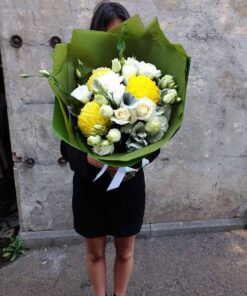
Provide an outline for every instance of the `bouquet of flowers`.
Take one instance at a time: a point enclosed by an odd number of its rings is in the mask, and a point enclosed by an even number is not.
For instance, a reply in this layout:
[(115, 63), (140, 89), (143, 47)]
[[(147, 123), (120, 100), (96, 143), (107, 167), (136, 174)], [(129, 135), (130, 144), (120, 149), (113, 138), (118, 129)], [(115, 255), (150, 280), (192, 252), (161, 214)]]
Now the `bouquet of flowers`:
[(60, 138), (76, 148), (89, 154), (106, 165), (121, 168), (128, 168), (138, 163), (151, 153), (165, 145), (177, 132), (182, 123), (186, 96), (186, 89), (190, 64), (190, 58), (181, 45), (173, 44), (166, 38), (159, 25), (157, 17), (145, 28), (141, 21), (140, 17), (136, 15), (109, 31), (105, 32), (77, 29), (73, 30), (72, 37), (70, 43), (57, 44), (53, 54), (53, 68), (51, 72), (44, 70), (39, 71), (43, 77), (47, 77), (55, 96), (55, 100), (53, 116), (53, 129)]
[[(162, 73), (152, 64), (138, 61), (132, 57), (125, 59), (114, 58), (112, 61), (112, 68), (102, 67), (95, 69), (86, 84), (80, 85), (72, 91), (71, 95), (81, 102), (83, 105), (77, 118), (77, 125), (82, 134), (87, 140), (87, 144), (92, 147), (92, 151), (98, 155), (108, 155), (117, 152), (125, 153), (131, 151), (142, 148), (158, 141), (163, 137), (169, 126), (169, 121), (172, 109), (172, 104), (182, 100), (178, 96), (174, 79), (171, 75), (165, 75), (161, 77)], [(79, 79), (81, 76), (80, 66), (82, 67), (82, 63), (79, 59), (76, 72)]]

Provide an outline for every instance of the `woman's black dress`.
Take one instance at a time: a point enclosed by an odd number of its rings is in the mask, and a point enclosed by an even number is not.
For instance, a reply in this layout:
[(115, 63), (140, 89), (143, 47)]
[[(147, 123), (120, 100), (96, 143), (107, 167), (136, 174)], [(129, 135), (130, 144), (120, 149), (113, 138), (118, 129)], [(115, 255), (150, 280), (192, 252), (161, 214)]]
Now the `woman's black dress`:
[[(145, 179), (143, 169), (140, 169), (135, 176), (128, 180), (122, 182), (118, 188), (112, 190), (106, 191), (112, 179), (107, 171), (96, 181), (92, 182), (95, 177), (100, 170), (87, 162), (87, 154), (75, 148), (63, 141), (61, 141), (60, 151), (63, 158), (69, 162), (71, 168), (74, 172), (73, 183), (72, 207), (74, 228), (77, 233), (87, 238), (93, 238), (107, 235), (111, 235), (115, 237), (124, 237), (136, 234), (141, 231), (145, 209)], [(160, 149), (146, 157), (151, 162), (160, 154)], [(138, 163), (135, 167), (141, 166)]]

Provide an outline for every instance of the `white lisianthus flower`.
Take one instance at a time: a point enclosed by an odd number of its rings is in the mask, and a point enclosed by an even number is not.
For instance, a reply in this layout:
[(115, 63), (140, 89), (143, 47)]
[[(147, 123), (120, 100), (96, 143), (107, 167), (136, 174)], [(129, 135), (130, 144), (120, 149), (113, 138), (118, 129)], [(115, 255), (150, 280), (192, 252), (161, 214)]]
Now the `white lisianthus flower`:
[(102, 105), (100, 108), (99, 112), (102, 117), (107, 118), (111, 117), (113, 114), (113, 110), (111, 106), (109, 105)]
[(124, 65), (133, 66), (135, 66), (138, 70), (139, 66), (139, 61), (132, 57), (128, 57), (127, 60), (126, 59)]
[(139, 62), (134, 58), (130, 58), (130, 56), (125, 62), (122, 68), (122, 74), (124, 77), (124, 82), (127, 84), (129, 78), (136, 76), (138, 73), (139, 66)]
[(174, 89), (168, 89), (166, 93), (162, 98), (163, 103), (167, 104), (171, 104), (175, 102), (177, 98), (177, 91)]
[(120, 133), (119, 129), (115, 128), (112, 129), (111, 128), (107, 135), (107, 139), (111, 142), (116, 142), (120, 141), (121, 137), (121, 131)]
[(143, 75), (150, 78), (151, 79), (152, 79), (156, 77), (160, 77), (161, 75), (161, 71), (159, 70), (157, 70), (156, 66), (150, 63), (146, 63), (142, 61), (142, 62), (139, 63), (139, 69), (138, 73), (139, 75)]
[(146, 131), (150, 134), (152, 135), (155, 134), (160, 131), (161, 127), (161, 123), (158, 117), (154, 117), (152, 120), (148, 121), (145, 125), (145, 131)]
[[(106, 74), (95, 79), (94, 81), (96, 81), (99, 83), (100, 87), (102, 87), (106, 93), (114, 93), (119, 90), (119, 86), (122, 82), (123, 81), (123, 77), (117, 74), (112, 71), (110, 71), (106, 73)], [(98, 87), (97, 83), (93, 83), (93, 91), (97, 93), (98, 92), (100, 92), (100, 90)]]
[(121, 68), (121, 64), (120, 61), (116, 58), (112, 60), (112, 69), (115, 73), (119, 73), (120, 72), (122, 67)]
[(117, 87), (116, 87), (115, 91), (111, 94), (113, 103), (118, 106), (119, 106), (123, 98), (123, 96), (125, 92), (125, 86), (122, 84), (121, 84)]
[(128, 83), (128, 79), (129, 79), (137, 75), (138, 71), (138, 68), (136, 66), (132, 65), (124, 65), (122, 69), (122, 74), (124, 77), (124, 82), (127, 83)]
[(89, 136), (87, 139), (87, 141), (88, 145), (93, 146), (98, 145), (100, 144), (102, 140), (100, 136), (98, 135), (94, 136)]
[(86, 85), (79, 85), (78, 87), (71, 92), (71, 96), (75, 97), (78, 100), (85, 104), (90, 101), (91, 95), (91, 93)]
[(151, 99), (147, 98), (142, 98), (138, 100), (138, 103), (136, 109), (136, 113), (137, 119), (147, 121), (151, 119), (154, 116), (156, 108), (156, 105)]
[(129, 109), (125, 108), (119, 108), (115, 110), (114, 111), (114, 115), (115, 116), (111, 117), (111, 121), (113, 121), (120, 125), (122, 125), (126, 124), (130, 122), (131, 113), (130, 113)]
[(93, 147), (93, 150), (96, 154), (104, 156), (102, 155), (105, 155), (112, 154), (114, 151), (114, 144), (112, 143), (108, 140), (103, 140), (100, 144)]

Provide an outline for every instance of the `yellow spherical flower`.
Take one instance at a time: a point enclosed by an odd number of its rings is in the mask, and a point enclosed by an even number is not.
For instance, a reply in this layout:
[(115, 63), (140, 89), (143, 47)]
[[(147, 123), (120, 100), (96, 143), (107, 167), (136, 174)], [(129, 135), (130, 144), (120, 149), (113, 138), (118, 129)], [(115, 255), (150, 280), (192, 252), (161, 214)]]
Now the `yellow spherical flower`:
[[(89, 102), (82, 108), (78, 117), (78, 126), (84, 136), (88, 137), (91, 135), (95, 135), (99, 134), (103, 132), (107, 133), (107, 126), (110, 122), (109, 118), (105, 118), (101, 116), (99, 111), (100, 107), (97, 102), (93, 101)], [(95, 125), (99, 127), (101, 126), (100, 130), (96, 128), (95, 129)]]
[(160, 91), (158, 87), (154, 81), (147, 77), (142, 75), (138, 75), (138, 76), (133, 77), (128, 80), (128, 85), (126, 86), (126, 90), (138, 99), (139, 98), (147, 97), (157, 104), (159, 102), (160, 98)]
[(102, 76), (111, 71), (113, 71), (109, 68), (103, 67), (96, 69), (90, 77), (87, 82), (87, 84), (86, 84), (89, 90), (92, 91), (92, 87), (94, 79)]

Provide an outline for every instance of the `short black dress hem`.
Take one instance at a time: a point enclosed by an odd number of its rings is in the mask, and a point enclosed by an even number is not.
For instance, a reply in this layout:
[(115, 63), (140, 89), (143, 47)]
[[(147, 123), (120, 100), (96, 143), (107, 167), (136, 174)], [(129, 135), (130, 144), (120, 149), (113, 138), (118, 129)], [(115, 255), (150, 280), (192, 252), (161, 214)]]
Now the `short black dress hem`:
[(80, 235), (86, 238), (95, 238), (109, 235), (116, 237), (126, 237), (138, 234), (140, 231), (142, 226), (145, 209), (145, 183), (143, 170), (141, 170), (132, 178), (122, 183), (118, 188), (106, 192), (107, 187), (112, 180), (107, 171), (99, 179), (94, 182), (93, 181), (100, 169), (97, 168), (87, 163), (88, 171), (86, 179), (79, 174), (75, 172), (73, 180), (73, 190), (72, 205), (74, 225), (74, 230)]

